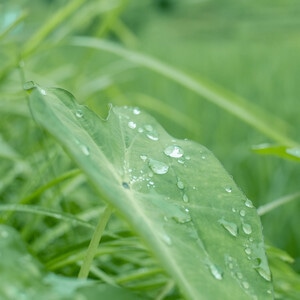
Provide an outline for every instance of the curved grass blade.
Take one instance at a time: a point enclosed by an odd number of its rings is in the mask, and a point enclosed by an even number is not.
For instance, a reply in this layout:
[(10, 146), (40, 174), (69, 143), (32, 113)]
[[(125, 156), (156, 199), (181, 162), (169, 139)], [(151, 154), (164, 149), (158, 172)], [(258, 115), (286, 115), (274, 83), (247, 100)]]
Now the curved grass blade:
[(260, 221), (251, 201), (244, 196), (214, 156), (204, 147), (191, 141), (174, 139), (151, 117), (137, 108), (117, 107), (111, 108), (108, 118), (103, 120), (84, 106), (77, 104), (73, 96), (65, 90), (53, 88), (42, 88), (30, 83), (26, 85), (30, 92), (30, 106), (34, 119), (56, 138), (86, 175), (95, 187), (101, 197), (113, 206), (118, 214), (123, 216), (144, 241), (148, 248), (178, 285), (186, 299), (272, 299), (271, 276), (265, 254)]
[(83, 47), (88, 47), (106, 51), (122, 57), (139, 65), (145, 67), (162, 75), (193, 91), (207, 100), (215, 104), (243, 121), (272, 139), (282, 144), (293, 146), (297, 145), (297, 142), (288, 138), (286, 133), (289, 129), (289, 126), (280, 119), (273, 116), (265, 112), (258, 107), (242, 98), (212, 83), (207, 82), (202, 79), (196, 79), (189, 75), (154, 58), (134, 51), (123, 48), (114, 43), (96, 38), (86, 37), (76, 37), (71, 40), (71, 44)]

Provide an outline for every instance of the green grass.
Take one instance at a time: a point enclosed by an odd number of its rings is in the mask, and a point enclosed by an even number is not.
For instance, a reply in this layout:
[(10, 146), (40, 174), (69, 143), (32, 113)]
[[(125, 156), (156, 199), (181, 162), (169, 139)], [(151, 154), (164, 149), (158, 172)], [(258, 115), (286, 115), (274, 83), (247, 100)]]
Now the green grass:
[[(269, 254), (277, 299), (297, 299), (299, 293), (300, 249), (298, 212), (299, 206), (298, 190), (299, 162), (286, 154), (286, 149), (299, 144), (298, 97), (300, 90), (297, 80), (299, 76), (299, 62), (298, 51), (300, 24), (298, 17), (300, 6), (294, 1), (229, 1), (223, 4), (218, 1), (168, 1), (173, 4), (164, 9), (160, 1), (115, 1), (71, 1), (63, 5), (58, 1), (29, 1), (0, 3), (0, 161), (0, 180), (1, 222), (17, 229), (30, 251), (48, 270), (71, 277), (76, 277), (100, 213), (104, 211), (104, 205), (81, 172), (60, 146), (42, 129), (36, 125), (31, 115), (23, 85), (26, 81), (33, 80), (44, 86), (62, 87), (73, 93), (78, 100), (103, 117), (107, 116), (108, 104), (138, 106), (152, 114), (168, 133), (178, 139), (188, 138), (205, 146), (213, 152), (246, 195), (263, 214), (261, 218), (264, 237), (267, 243), (283, 250), (293, 258), (292, 269), (279, 255)], [(107, 282), (122, 282), (121, 286), (158, 299), (176, 298), (179, 292), (174, 282), (161, 272), (152, 277), (151, 272), (160, 268), (123, 220), (113, 214), (104, 232), (96, 259), (89, 277)], [(274, 144), (273, 150), (262, 155), (251, 148), (262, 143)], [(91, 40), (99, 42), (100, 47), (91, 47)], [(73, 45), (82, 36), (80, 47)], [(140, 275), (144, 267), (146, 276)]]

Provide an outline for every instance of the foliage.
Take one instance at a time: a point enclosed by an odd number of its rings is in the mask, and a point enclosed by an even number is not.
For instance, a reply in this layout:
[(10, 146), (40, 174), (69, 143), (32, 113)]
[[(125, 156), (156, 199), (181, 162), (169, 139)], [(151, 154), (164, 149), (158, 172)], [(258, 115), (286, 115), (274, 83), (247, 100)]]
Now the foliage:
[[(300, 91), (294, 79), (298, 77), (299, 5), (292, 1), (252, 1), (229, 1), (225, 6), (216, 1), (99, 1), (22, 1), (0, 2), (0, 129), (0, 204), (2, 232), (8, 232), (12, 240), (1, 238), (1, 250), (9, 259), (1, 262), (0, 267), (21, 285), (12, 286), (4, 279), (0, 291), (4, 297), (14, 297), (14, 291), (23, 293), (25, 270), (32, 276), (32, 282), (23, 297), (37, 297), (43, 293), (63, 297), (67, 287), (71, 287), (69, 297), (94, 299), (96, 293), (134, 297), (155, 299), (212, 298), (230, 296), (267, 298), (266, 292), (272, 290), (264, 251), (260, 220), (264, 229), (263, 234), (268, 243), (282, 249), (267, 247), (267, 253), (273, 277), (274, 297), (280, 299), (299, 299), (299, 264), (300, 242), (298, 235), (299, 192), (297, 180), (290, 180), (299, 176), (299, 145), (297, 141), (298, 121), (296, 96)], [(187, 138), (205, 145), (213, 151), (258, 209), (260, 221), (255, 210), (250, 207), (245, 218), (240, 214), (246, 198), (212, 154), (204, 147), (182, 138)], [(175, 159), (163, 153), (170, 144), (180, 147), (185, 154)], [(152, 172), (153, 179), (133, 183), (137, 170)], [(29, 79), (38, 82), (42, 87), (27, 84), (26, 88), (31, 91), (29, 108), (23, 86)], [(70, 91), (93, 111), (78, 104), (68, 92), (45, 86), (59, 86)], [(17, 263), (23, 256), (31, 258), (22, 273)], [(255, 248), (245, 246), (248, 233), (251, 227)], [(118, 108), (124, 106), (141, 107), (141, 114), (135, 116), (130, 108)], [(162, 142), (156, 143), (147, 136), (152, 134), (149, 124)], [(167, 174), (155, 174), (155, 169), (168, 169)], [(74, 279), (78, 275), (82, 278), (89, 276), (88, 282)], [(206, 214), (199, 203), (210, 206)], [(9, 241), (18, 246), (11, 252)], [(108, 116), (106, 122), (95, 115)], [(205, 153), (206, 160), (202, 160), (200, 152)], [(80, 109), (84, 117), (76, 117)], [(246, 250), (252, 258), (248, 262)], [(238, 260), (229, 262), (229, 256)], [(149, 111), (157, 121), (148, 116)], [(138, 135), (138, 128), (145, 130)], [(192, 259), (199, 254), (200, 260)]]

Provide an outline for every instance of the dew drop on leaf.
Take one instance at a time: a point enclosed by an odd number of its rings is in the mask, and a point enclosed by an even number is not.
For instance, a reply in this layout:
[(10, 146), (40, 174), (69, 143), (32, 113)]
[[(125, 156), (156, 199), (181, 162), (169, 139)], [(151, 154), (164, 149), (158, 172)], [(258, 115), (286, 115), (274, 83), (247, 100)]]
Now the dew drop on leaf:
[(90, 151), (88, 147), (85, 145), (80, 145), (80, 148), (84, 155), (89, 156), (90, 155)]
[(183, 156), (184, 152), (182, 148), (178, 146), (174, 145), (173, 145), (166, 147), (164, 151), (164, 152), (167, 156), (175, 158), (179, 158)]
[(128, 183), (126, 182), (122, 182), (122, 186), (126, 189), (130, 189), (130, 187)]
[(253, 208), (254, 207), (252, 201), (249, 199), (248, 198), (245, 202), (245, 206), (249, 208)]
[(140, 155), (141, 160), (143, 160), (145, 162), (147, 160), (147, 156), (145, 155)]
[(243, 218), (246, 214), (245, 210), (240, 210), (240, 214)]
[(25, 90), (30, 90), (34, 88), (35, 86), (36, 88), (36, 83), (35, 85), (34, 81), (29, 81), (25, 83), (23, 87)]
[(214, 278), (218, 280), (222, 280), (223, 278), (223, 272), (213, 264), (210, 264), (209, 267), (210, 271)]
[(237, 237), (238, 233), (238, 227), (235, 223), (229, 222), (223, 219), (221, 219), (217, 221), (232, 235), (232, 236)]
[(230, 187), (226, 187), (225, 190), (226, 192), (231, 193), (232, 192), (232, 188)]
[(243, 282), (242, 283), (243, 288), (248, 289), (249, 289), (250, 286), (248, 282), (245, 281)]
[(248, 247), (245, 248), (245, 253), (248, 255), (252, 254), (251, 253), (251, 249)]
[(132, 121), (129, 121), (128, 123), (128, 127), (131, 129), (135, 129), (136, 127), (136, 123)]
[(250, 224), (244, 223), (242, 226), (242, 228), (244, 232), (244, 233), (248, 235), (252, 233), (252, 228)]
[(168, 172), (169, 168), (169, 166), (168, 165), (164, 163), (153, 159), (149, 159), (149, 166), (154, 173), (157, 174), (166, 174)]
[(133, 114), (138, 115), (141, 113), (140, 109), (138, 107), (134, 107), (133, 110)]
[(184, 189), (184, 184), (179, 178), (177, 182), (177, 187), (180, 189)]
[(7, 238), (9, 234), (8, 233), (5, 229), (1, 229), (0, 232), (0, 236), (3, 238)]
[(82, 110), (78, 109), (75, 113), (76, 117), (78, 118), (82, 118), (83, 117), (83, 113)]
[(39, 88), (39, 90), (42, 95), (46, 95), (47, 93), (45, 92), (47, 91), (41, 88)]
[(187, 195), (185, 193), (183, 196), (183, 200), (185, 203), (189, 202), (189, 199)]

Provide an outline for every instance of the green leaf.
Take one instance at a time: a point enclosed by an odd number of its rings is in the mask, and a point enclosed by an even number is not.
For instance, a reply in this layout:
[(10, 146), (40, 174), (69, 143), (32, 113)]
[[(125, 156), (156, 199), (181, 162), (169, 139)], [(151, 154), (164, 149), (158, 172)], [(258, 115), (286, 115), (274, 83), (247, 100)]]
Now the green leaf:
[(186, 299), (272, 299), (272, 291), (271, 276), (265, 254), (260, 221), (256, 211), (251, 202), (244, 196), (218, 161), (205, 147), (191, 141), (174, 139), (151, 117), (137, 108), (119, 107), (112, 107), (106, 121), (100, 118), (86, 107), (78, 104), (70, 93), (64, 90), (55, 88), (41, 88), (32, 83), (26, 85), (30, 92), (30, 105), (33, 116), (38, 123), (56, 138), (87, 176), (101, 196), (109, 203), (113, 205), (118, 214), (124, 217), (145, 243), (167, 272), (176, 282)]
[(0, 261), (0, 298), (8, 300), (22, 299), (23, 300), (37, 300), (41, 299), (50, 300), (74, 300), (86, 299), (95, 300), (102, 296), (106, 299), (141, 299), (128, 291), (118, 288), (102, 284), (97, 286), (93, 281), (85, 281), (74, 278), (68, 278), (51, 273), (47, 273), (42, 267), (40, 263), (27, 251), (25, 245), (17, 231), (10, 227), (4, 225), (0, 225), (0, 246), (2, 259)]

